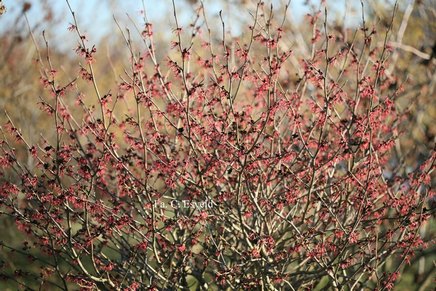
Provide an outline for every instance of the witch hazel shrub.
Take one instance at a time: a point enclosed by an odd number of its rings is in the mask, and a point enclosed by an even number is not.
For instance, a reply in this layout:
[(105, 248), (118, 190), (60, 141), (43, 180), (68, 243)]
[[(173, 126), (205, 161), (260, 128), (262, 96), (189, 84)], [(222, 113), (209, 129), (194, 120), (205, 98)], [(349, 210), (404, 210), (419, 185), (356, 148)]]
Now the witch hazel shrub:
[[(116, 82), (116, 89), (111, 91), (100, 85), (96, 68), (102, 60), (95, 57), (98, 47), (90, 45), (80, 30), (73, 11), (70, 29), (78, 39), (77, 53), (79, 58), (76, 76), (64, 76), (50, 59), (48, 42), (37, 59), (41, 69), (41, 82), (47, 93), (37, 102), (52, 124), (38, 143), (30, 144), (11, 118), (2, 128), (1, 154), (2, 178), (0, 193), (2, 215), (7, 216), (25, 237), (24, 248), (2, 245), (4, 250), (26, 255), (45, 272), (25, 272), (36, 282), (67, 290), (73, 288), (111, 290), (239, 289), (246, 288), (260, 290), (313, 288), (322, 281), (333, 289), (352, 288), (391, 289), (415, 251), (428, 245), (420, 235), (420, 229), (430, 218), (431, 211), (425, 207), (427, 198), (435, 196), (430, 186), (435, 156), (434, 152), (419, 166), (406, 172), (401, 159), (395, 159), (399, 137), (404, 129), (404, 114), (396, 109), (396, 96), (408, 87), (393, 86), (402, 78), (386, 70), (392, 50), (389, 44), (392, 27), (379, 32), (364, 21), (358, 28), (340, 33), (329, 26), (327, 7), (321, 6), (320, 11), (307, 16), (308, 35), (304, 52), (291, 44), (292, 28), (285, 18), (287, 6), (273, 15), (271, 8), (260, 1), (251, 13), (252, 23), (244, 27), (240, 38), (230, 37), (223, 21), (221, 34), (216, 34), (204, 14), (205, 7), (200, 6), (192, 26), (181, 27), (174, 12), (173, 39), (166, 57), (158, 57), (162, 52), (154, 40), (153, 25), (145, 20), (139, 31), (141, 42), (136, 42), (122, 29), (129, 64)], [(384, 40), (382, 47), (374, 45), (373, 39)], [(25, 284), (29, 280), (16, 277), (15, 281)]]

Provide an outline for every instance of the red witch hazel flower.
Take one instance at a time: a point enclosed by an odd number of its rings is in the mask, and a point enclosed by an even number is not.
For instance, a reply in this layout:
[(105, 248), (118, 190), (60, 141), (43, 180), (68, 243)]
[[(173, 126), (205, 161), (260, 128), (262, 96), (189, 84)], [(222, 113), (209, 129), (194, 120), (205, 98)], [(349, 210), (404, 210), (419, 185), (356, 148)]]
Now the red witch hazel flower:
[[(416, 259), (432, 245), (429, 224), (435, 213), (434, 175), (435, 148), (403, 140), (409, 130), (433, 142), (431, 131), (420, 125), (419, 133), (409, 129), (410, 121), (417, 119), (402, 98), (430, 93), (431, 86), (398, 74), (405, 64), (401, 50), (405, 49), (414, 57), (424, 57), (430, 67), (435, 63), (430, 55), (402, 44), (394, 30), (396, 20), (379, 20), (374, 28), (368, 26), (371, 18), (367, 18), (355, 29), (331, 22), (328, 9), (322, 0), (320, 9), (306, 18), (308, 25), (296, 26), (287, 20), (287, 6), (275, 7), (262, 2), (247, 4), (250, 11), (235, 31), (225, 23), (226, 15), (219, 14), (218, 27), (209, 21), (203, 3), (198, 3), (191, 25), (179, 19), (175, 0), (172, 33), (165, 38), (162, 27), (148, 23), (146, 12), (136, 36), (129, 30), (121, 32), (126, 49), (123, 55), (119, 49), (105, 61), (98, 46), (89, 46), (73, 12), (69, 29), (77, 34), (76, 65), (58, 67), (52, 57), (55, 49), (39, 50), (44, 58), (37, 62), (41, 67), (39, 107), (44, 118), (44, 133), (20, 125), (8, 114), (0, 131), (0, 218), (26, 238), (26, 244), (6, 239), (0, 243), (1, 260), (9, 259), (11, 251), (17, 260), (2, 267), (2, 278), (11, 282), (12, 288), (77, 290), (271, 290), (342, 289), (371, 290), (394, 289), (406, 270), (427, 268), (430, 262)], [(20, 262), (17, 256), (29, 256), (33, 263), (18, 270), (8, 270)], [(422, 284), (426, 272), (415, 276), (403, 276)], [(415, 15), (406, 11), (402, 22)], [(406, 267), (418, 260), (421, 267)], [(424, 67), (423, 62), (415, 60), (411, 63)]]

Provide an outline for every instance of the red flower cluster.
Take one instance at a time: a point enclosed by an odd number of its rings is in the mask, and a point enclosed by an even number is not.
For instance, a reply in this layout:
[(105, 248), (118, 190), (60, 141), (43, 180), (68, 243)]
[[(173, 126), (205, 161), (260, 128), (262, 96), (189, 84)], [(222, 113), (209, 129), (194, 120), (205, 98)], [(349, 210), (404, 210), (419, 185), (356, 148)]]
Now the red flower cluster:
[[(418, 235), (420, 228), (430, 217), (424, 209), (426, 198), (432, 195), (430, 172), (434, 166), (435, 154), (407, 173), (393, 153), (401, 128), (402, 114), (396, 108), (396, 91), (390, 86), (393, 75), (387, 71), (388, 50), (373, 50), (371, 39), (377, 36), (376, 32), (357, 31), (352, 44), (328, 30), (327, 12), (309, 16), (314, 35), (307, 41), (313, 53), (298, 53), (288, 50), (285, 21), (276, 22), (260, 2), (246, 40), (204, 39), (195, 23), (190, 42), (183, 37), (186, 30), (177, 25), (172, 49), (165, 65), (158, 62), (151, 23), (147, 23), (142, 34), (146, 52), (137, 53), (129, 41), (130, 64), (115, 93), (102, 94), (94, 70), (96, 48), (87, 46), (75, 23), (69, 29), (77, 32), (80, 41), (76, 51), (86, 62), (86, 67), (79, 66), (80, 84), (91, 85), (97, 98), (92, 102), (74, 81), (65, 85), (57, 74), (46, 74), (40, 79), (50, 98), (41, 102), (41, 107), (52, 121), (51, 137), (39, 144), (29, 144), (11, 120), (4, 128), (5, 137), (1, 144), (0, 163), (4, 169), (0, 186), (1, 210), (15, 219), (17, 227), (32, 238), (36, 247), (50, 255), (55, 277), (66, 286), (73, 283), (84, 289), (100, 288), (109, 290), (188, 289), (191, 284), (236, 289), (308, 288), (325, 277), (332, 287), (344, 286), (360, 289), (378, 287), (392, 288), (400, 268), (416, 249), (427, 245)], [(27, 149), (32, 166), (25, 165), (7, 135)], [(395, 267), (394, 272), (381, 274), (380, 269), (388, 259)], [(366, 70), (368, 64), (373, 64), (373, 70)], [(324, 21), (324, 30), (317, 27)]]

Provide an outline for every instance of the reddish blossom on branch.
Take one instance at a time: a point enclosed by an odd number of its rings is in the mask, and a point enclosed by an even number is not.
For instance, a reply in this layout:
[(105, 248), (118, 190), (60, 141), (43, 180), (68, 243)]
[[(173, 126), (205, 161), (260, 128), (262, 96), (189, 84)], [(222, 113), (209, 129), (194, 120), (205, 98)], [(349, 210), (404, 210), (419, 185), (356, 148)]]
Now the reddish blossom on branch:
[[(392, 289), (402, 267), (416, 250), (429, 246), (420, 236), (420, 229), (431, 217), (432, 208), (425, 208), (427, 199), (435, 196), (430, 175), (434, 167), (435, 152), (428, 156), (423, 163), (406, 172), (403, 164), (393, 166), (395, 146), (402, 131), (403, 114), (396, 106), (397, 91), (390, 86), (395, 74), (387, 71), (390, 53), (386, 46), (374, 52), (373, 39), (383, 32), (387, 39), (392, 31), (367, 33), (365, 26), (356, 32), (353, 43), (348, 43), (329, 29), (327, 8), (307, 17), (314, 30), (306, 41), (313, 51), (307, 55), (289, 50), (286, 21), (278, 21), (267, 6), (260, 1), (252, 14), (253, 22), (242, 39), (226, 38), (226, 30), (219, 41), (213, 38), (207, 21), (193, 23), (191, 27), (180, 27), (177, 18), (170, 54), (159, 63), (153, 38), (153, 25), (147, 22), (140, 33), (144, 46), (139, 49), (126, 37), (129, 66), (118, 82), (117, 92), (103, 92), (94, 69), (97, 48), (87, 45), (74, 15), (69, 29), (78, 36), (77, 54), (84, 62), (78, 65), (76, 81), (65, 85), (58, 74), (43, 75), (40, 80), (47, 93), (38, 104), (52, 121), (51, 138), (34, 144), (29, 143), (11, 119), (3, 128), (3, 138), (0, 145), (1, 182), (0, 187), (0, 208), (32, 242), (32, 246), (50, 257), (34, 259), (53, 272), (38, 279), (54, 278), (52, 282), (61, 289), (73, 288), (111, 290), (177, 290), (219, 288), (264, 290), (312, 288), (324, 278), (332, 288)], [(15, 150), (13, 144), (21, 145), (32, 160), (30, 167)], [(87, 96), (80, 89), (82, 85), (91, 87), (95, 93)], [(389, 259), (391, 268), (386, 272), (384, 265)], [(297, 72), (299, 80), (290, 80)], [(199, 34), (200, 28), (210, 34)], [(203, 19), (199, 8), (198, 19)]]

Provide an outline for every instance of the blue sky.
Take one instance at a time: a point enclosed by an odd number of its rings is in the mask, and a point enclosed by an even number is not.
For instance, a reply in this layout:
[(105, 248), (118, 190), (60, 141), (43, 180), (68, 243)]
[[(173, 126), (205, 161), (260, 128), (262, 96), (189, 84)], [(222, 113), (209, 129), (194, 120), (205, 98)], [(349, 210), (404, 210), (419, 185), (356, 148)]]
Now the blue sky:
[[(96, 43), (102, 36), (118, 32), (112, 16), (120, 20), (121, 26), (129, 25), (127, 14), (139, 25), (143, 25), (142, 14), (142, 0), (70, 0), (71, 6), (76, 13), (79, 21), (79, 26), (92, 42)], [(67, 32), (68, 25), (72, 22), (72, 18), (68, 11), (67, 5), (64, 0), (47, 0), (59, 22), (53, 27), (41, 27), (40, 31), (44, 28), (52, 41), (60, 46), (71, 47), (71, 34)], [(174, 28), (171, 0), (144, 0), (148, 18), (154, 25), (155, 33), (163, 33), (168, 32), (170, 28)], [(209, 23), (219, 22), (218, 13), (221, 9), (227, 23), (236, 23), (238, 18), (244, 15), (250, 17), (243, 8), (239, 10), (236, 6), (226, 5), (229, 1), (204, 0), (209, 16)], [(15, 25), (14, 21), (21, 11), (24, 0), (2, 0), (9, 11), (0, 18), (0, 33)], [(304, 0), (292, 0), (288, 16), (294, 21), (300, 21), (309, 10), (303, 4)], [(192, 5), (188, 5), (189, 1), (175, 0), (180, 23), (188, 23), (192, 16)], [(32, 8), (28, 12), (28, 18), (32, 25), (38, 23), (43, 17), (43, 8), (39, 0), (25, 0), (32, 4)], [(344, 10), (346, 0), (343, 0), (331, 7), (340, 12)], [(264, 2), (276, 4), (287, 0), (267, 0)], [(19, 29), (26, 29), (23, 20)], [(360, 18), (360, 13), (356, 16)], [(237, 34), (237, 29), (233, 32)]]

